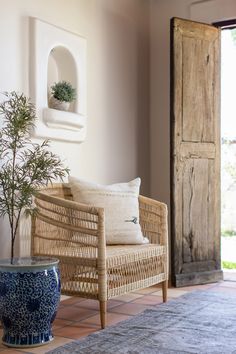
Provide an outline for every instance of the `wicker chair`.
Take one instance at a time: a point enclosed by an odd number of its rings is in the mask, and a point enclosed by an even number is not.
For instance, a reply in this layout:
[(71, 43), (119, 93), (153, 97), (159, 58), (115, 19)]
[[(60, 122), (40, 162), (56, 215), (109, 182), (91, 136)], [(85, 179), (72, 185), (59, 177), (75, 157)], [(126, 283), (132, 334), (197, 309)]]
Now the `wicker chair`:
[(38, 210), (32, 219), (32, 255), (39, 256), (52, 256), (60, 259), (60, 265), (62, 293), (68, 295), (76, 295), (82, 297), (99, 300), (100, 308), (101, 326), (105, 329), (106, 321), (106, 304), (108, 299), (139, 289), (159, 283), (162, 283), (163, 302), (167, 301), (168, 271), (167, 216), (167, 208), (165, 204), (142, 196), (139, 197), (140, 223), (144, 235), (149, 238), (150, 243), (141, 245), (122, 245), (106, 246), (104, 223), (104, 210), (95, 206), (84, 205), (73, 201), (70, 189), (68, 184), (56, 184), (41, 191), (34, 200)]

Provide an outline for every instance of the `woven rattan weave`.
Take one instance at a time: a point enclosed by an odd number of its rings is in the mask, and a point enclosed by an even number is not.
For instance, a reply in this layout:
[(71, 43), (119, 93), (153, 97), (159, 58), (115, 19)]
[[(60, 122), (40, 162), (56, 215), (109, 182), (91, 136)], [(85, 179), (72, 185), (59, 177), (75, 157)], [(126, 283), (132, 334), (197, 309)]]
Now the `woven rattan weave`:
[(150, 243), (141, 245), (121, 245), (107, 246), (105, 239), (105, 217), (103, 208), (81, 204), (73, 201), (70, 189), (68, 184), (56, 184), (48, 188), (40, 191), (35, 199), (37, 212), (32, 219), (32, 255), (51, 256), (60, 259), (60, 265), (62, 293), (69, 295), (76, 295), (82, 297), (99, 300), (102, 329), (106, 324), (106, 304), (107, 300), (135, 290), (153, 285), (162, 282), (163, 301), (167, 300), (168, 262), (167, 209), (166, 205), (152, 199), (141, 196), (139, 198), (140, 222), (143, 234), (149, 239)]

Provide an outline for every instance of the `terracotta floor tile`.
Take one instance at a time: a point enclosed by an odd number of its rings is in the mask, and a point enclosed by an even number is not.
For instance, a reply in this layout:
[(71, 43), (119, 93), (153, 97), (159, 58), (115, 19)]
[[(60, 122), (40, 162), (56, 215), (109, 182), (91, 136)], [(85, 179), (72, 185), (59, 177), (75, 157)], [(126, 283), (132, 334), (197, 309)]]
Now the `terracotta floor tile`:
[(131, 315), (134, 315), (138, 314), (142, 312), (146, 309), (150, 308), (150, 306), (140, 304), (136, 303), (128, 303), (115, 307), (110, 310), (110, 312), (115, 313)]
[(113, 301), (113, 299), (109, 300), (107, 306), (108, 310), (109, 310), (116, 307), (117, 306), (124, 304), (124, 302), (122, 301), (118, 301), (116, 297)]
[(52, 328), (53, 328), (53, 332), (54, 334), (54, 330), (70, 325), (74, 323), (74, 321), (67, 320), (58, 318), (56, 318), (53, 323)]
[(27, 353), (40, 354), (44, 354), (49, 351), (63, 345), (72, 341), (71, 339), (63, 337), (59, 337), (55, 336), (53, 341), (48, 344), (41, 346), (33, 348), (28, 349), (24, 349), (24, 352)]
[(65, 307), (64, 305), (60, 304), (59, 305), (57, 311), (57, 315), (59, 311)]
[(86, 300), (87, 299), (83, 298), (74, 296), (72, 297), (71, 297), (62, 301), (60, 304), (64, 306), (67, 305), (73, 305)]
[(101, 328), (97, 327), (88, 326), (79, 323), (79, 324), (71, 326), (67, 326), (62, 328), (55, 331), (54, 330), (55, 335), (73, 339), (78, 339), (88, 335), (91, 333), (98, 331)]
[[(0, 354), (11, 354), (24, 353), (43, 354), (50, 350), (58, 347), (74, 340), (88, 335), (93, 332), (101, 330), (100, 324), (99, 303), (98, 301), (76, 297), (71, 297), (63, 296), (61, 301), (56, 320), (54, 321), (53, 330), (55, 337), (54, 341), (44, 346), (27, 349), (9, 349), (0, 343)], [(107, 326), (112, 325), (124, 320), (128, 319), (148, 308), (162, 303), (162, 295), (161, 284), (120, 296), (108, 301)], [(216, 283), (177, 288), (171, 287), (168, 290), (168, 298), (175, 298), (195, 290), (205, 290), (209, 292), (209, 297), (211, 292), (222, 292), (236, 296), (236, 282), (232, 281), (223, 281)], [(0, 328), (0, 337), (2, 332)]]
[(133, 303), (141, 304), (145, 305), (149, 305), (153, 306), (158, 304), (163, 303), (163, 300), (161, 296), (157, 296), (147, 295), (141, 298), (134, 301)]
[(62, 295), (61, 294), (60, 301), (64, 301), (70, 299), (71, 297), (72, 296)]
[(71, 321), (78, 321), (86, 318), (90, 316), (96, 315), (97, 311), (92, 310), (84, 308), (79, 308), (75, 306), (65, 306), (65, 307), (59, 310), (57, 315), (57, 319), (65, 319)]
[[(126, 315), (122, 314), (118, 314), (109, 312), (108, 314), (107, 312), (107, 326), (115, 324), (119, 322), (127, 319), (131, 317), (131, 316)], [(100, 316), (98, 313), (97, 315), (90, 317), (85, 320), (81, 321), (81, 323), (86, 324), (94, 324), (100, 326)]]
[(0, 353), (3, 354), (17, 354), (21, 353), (23, 354), (27, 352), (23, 351), (23, 348), (22, 350), (11, 348), (13, 349), (7, 348), (9, 349), (1, 350), (0, 349)]
[[(185, 291), (180, 288), (181, 289), (168, 289), (168, 290), (167, 294), (168, 298), (176, 298), (183, 295), (187, 293), (187, 291)], [(155, 296), (162, 296), (162, 292), (160, 291), (158, 291), (151, 294), (153, 296), (157, 295)]]
[(138, 290), (135, 290), (133, 293), (145, 295), (147, 294), (151, 294), (152, 293), (160, 290), (161, 292), (161, 287), (156, 286), (152, 286), (150, 287)]
[[(160, 289), (156, 291), (151, 293), (150, 295), (154, 296), (158, 296), (162, 297), (162, 290)], [(171, 289), (168, 289), (168, 294), (170, 290)]]
[(13, 354), (26, 353), (25, 350), (24, 352), (22, 348), (22, 350), (11, 348), (13, 349), (5, 347), (5, 349), (1, 350), (3, 349), (0, 349), (0, 353), (3, 354)]
[[(74, 306), (79, 307), (86, 308), (99, 311), (99, 301), (90, 299), (88, 299), (78, 303)], [(107, 309), (109, 309), (120, 305), (124, 303), (124, 302), (119, 301), (115, 300), (109, 300), (107, 303)]]
[[(1, 340), (0, 341), (0, 353), (3, 349), (4, 351), (7, 347), (4, 345), (3, 344)], [(1, 336), (1, 338), (2, 338), (2, 337)]]
[(143, 295), (139, 294), (130, 293), (120, 296), (114, 298), (114, 300), (118, 301), (129, 302), (137, 299), (143, 297)]

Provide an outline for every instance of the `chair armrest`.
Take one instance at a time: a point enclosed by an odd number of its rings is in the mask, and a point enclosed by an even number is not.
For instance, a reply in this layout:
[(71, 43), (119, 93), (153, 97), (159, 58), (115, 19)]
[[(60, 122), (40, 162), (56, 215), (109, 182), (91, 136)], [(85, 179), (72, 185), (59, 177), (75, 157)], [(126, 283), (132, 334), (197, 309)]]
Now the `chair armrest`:
[(82, 204), (69, 200), (47, 194), (43, 192), (39, 192), (35, 198), (36, 212), (32, 219), (32, 254), (48, 254), (53, 255), (63, 249), (68, 255), (75, 257), (80, 257), (82, 252), (88, 257), (96, 258), (100, 256), (105, 257), (105, 244), (104, 217), (104, 212), (103, 208), (99, 208)]
[(148, 238), (151, 243), (156, 243), (161, 245), (165, 245), (168, 249), (168, 216), (167, 205), (153, 199), (142, 196), (139, 196), (139, 205), (140, 219), (140, 223), (144, 236)]

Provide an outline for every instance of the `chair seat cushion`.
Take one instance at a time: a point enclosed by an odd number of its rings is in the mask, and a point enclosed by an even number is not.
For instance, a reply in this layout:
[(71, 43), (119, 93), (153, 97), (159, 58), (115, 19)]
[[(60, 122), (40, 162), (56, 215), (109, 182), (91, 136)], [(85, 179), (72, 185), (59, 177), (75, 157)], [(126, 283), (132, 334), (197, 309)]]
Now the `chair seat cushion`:
[(105, 228), (106, 244), (144, 244), (149, 242), (148, 239), (143, 236), (139, 222), (139, 203), (138, 199), (141, 180), (138, 178), (126, 183), (120, 183), (109, 185), (102, 185), (84, 181), (74, 177), (69, 177), (69, 181), (74, 201), (97, 207), (105, 208)]
[[(107, 270), (113, 268), (127, 265), (132, 263), (139, 262), (165, 255), (167, 252), (166, 246), (161, 245), (157, 244), (145, 244), (141, 245), (118, 245), (106, 246), (106, 262)], [(78, 246), (70, 247), (59, 247), (49, 248), (45, 254), (45, 255), (49, 256), (53, 256), (63, 260), (73, 264), (88, 266), (97, 266), (97, 248), (90, 248), (88, 253), (88, 248), (84, 246), (76, 247)]]
[(107, 246), (106, 249), (107, 267), (109, 268), (122, 265), (124, 264), (131, 263), (154, 257), (160, 256), (166, 253), (166, 247), (161, 245), (155, 244), (144, 244), (142, 245), (121, 245)]

